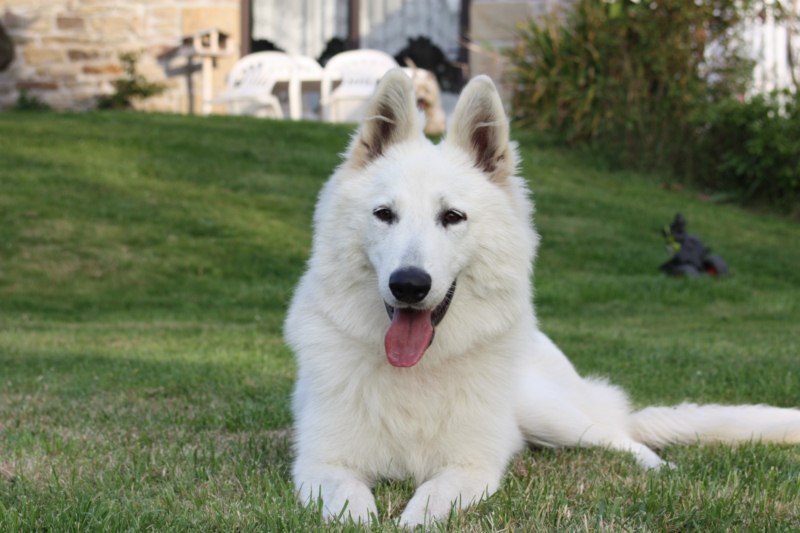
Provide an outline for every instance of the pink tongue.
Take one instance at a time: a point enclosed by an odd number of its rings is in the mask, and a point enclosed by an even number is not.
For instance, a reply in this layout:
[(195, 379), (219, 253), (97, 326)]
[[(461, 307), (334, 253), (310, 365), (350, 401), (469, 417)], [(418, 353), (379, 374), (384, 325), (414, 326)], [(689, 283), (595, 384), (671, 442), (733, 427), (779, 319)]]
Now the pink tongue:
[(385, 336), (385, 348), (388, 360), (395, 367), (410, 367), (418, 363), (432, 341), (433, 335), (433, 328), (431, 320), (432, 311), (418, 311), (407, 309), (395, 309), (391, 325)]

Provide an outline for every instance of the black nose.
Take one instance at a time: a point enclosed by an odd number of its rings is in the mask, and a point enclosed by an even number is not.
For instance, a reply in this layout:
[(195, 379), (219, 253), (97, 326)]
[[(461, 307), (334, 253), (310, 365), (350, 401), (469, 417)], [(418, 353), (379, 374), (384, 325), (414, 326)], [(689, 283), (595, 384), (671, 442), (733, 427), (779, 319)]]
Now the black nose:
[(392, 273), (389, 280), (389, 287), (392, 293), (399, 301), (410, 304), (417, 303), (423, 300), (430, 290), (431, 286), (431, 277), (424, 271), (415, 267), (407, 267), (396, 270)]

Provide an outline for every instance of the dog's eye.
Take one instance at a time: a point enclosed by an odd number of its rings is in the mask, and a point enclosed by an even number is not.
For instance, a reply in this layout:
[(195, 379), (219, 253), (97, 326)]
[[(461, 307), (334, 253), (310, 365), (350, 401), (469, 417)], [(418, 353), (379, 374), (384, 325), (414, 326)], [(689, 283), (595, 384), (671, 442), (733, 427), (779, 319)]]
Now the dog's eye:
[(440, 218), (441, 224), (445, 227), (450, 225), (457, 224), (467, 219), (466, 214), (454, 209), (450, 209), (444, 212), (443, 212)]
[(392, 210), (386, 207), (380, 207), (373, 210), (373, 215), (379, 220), (386, 223), (392, 223), (395, 219), (395, 215)]

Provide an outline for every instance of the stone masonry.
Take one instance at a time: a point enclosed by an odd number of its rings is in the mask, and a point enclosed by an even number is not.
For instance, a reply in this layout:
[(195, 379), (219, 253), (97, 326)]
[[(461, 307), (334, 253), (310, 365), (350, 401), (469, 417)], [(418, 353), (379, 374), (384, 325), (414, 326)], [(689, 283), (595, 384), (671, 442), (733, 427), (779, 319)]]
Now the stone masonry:
[(161, 95), (142, 102), (136, 106), (146, 110), (176, 112), (199, 111), (201, 85), (199, 60), (190, 67), (187, 58), (174, 53), (183, 36), (212, 27), (218, 28), (230, 35), (232, 55), (217, 59), (214, 71), (214, 93), (218, 94), (224, 87), (224, 78), (239, 56), (240, 28), (240, 0), (41, 0), (0, 0), (0, 21), (15, 44), (16, 60), (0, 76), (0, 109), (12, 107), (23, 92), (44, 102), (56, 109), (81, 110), (94, 108), (98, 96), (113, 93), (112, 82), (123, 74), (118, 54), (125, 52), (142, 51), (137, 69), (149, 80), (166, 83), (168, 90)]

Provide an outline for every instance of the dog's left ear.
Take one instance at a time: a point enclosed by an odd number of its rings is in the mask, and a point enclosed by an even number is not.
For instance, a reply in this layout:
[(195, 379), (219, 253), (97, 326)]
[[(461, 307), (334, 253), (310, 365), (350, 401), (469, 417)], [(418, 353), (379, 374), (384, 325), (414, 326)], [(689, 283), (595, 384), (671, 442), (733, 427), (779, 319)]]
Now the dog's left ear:
[(451, 127), (445, 140), (464, 150), (471, 156), (476, 167), (488, 175), (491, 180), (497, 183), (501, 183), (514, 172), (516, 159), (509, 138), (509, 124), (501, 100), (492, 80), (488, 76), (482, 75), (474, 78), (467, 84), (458, 100), (454, 113)]
[(395, 68), (386, 73), (379, 83), (375, 93), (368, 104), (364, 120), (351, 146), (349, 160), (357, 168), (362, 168), (381, 155), (393, 144), (404, 141), (421, 134), (417, 126), (417, 114), (412, 82), (408, 75), (401, 68)]

